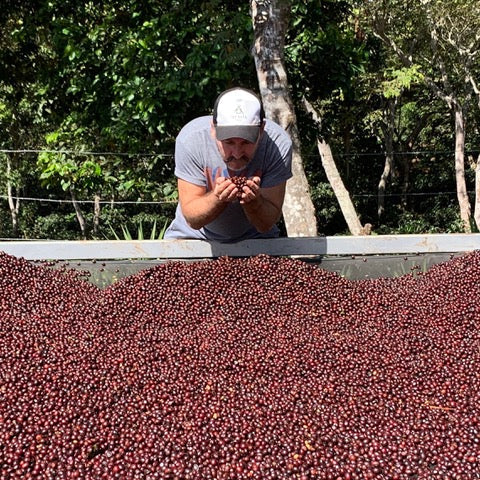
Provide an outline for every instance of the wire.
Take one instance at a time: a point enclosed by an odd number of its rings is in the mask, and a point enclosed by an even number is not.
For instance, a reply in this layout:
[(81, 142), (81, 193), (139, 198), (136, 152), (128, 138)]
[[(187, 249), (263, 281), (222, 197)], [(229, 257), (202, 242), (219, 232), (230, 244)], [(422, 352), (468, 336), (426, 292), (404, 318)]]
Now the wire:
[[(123, 156), (146, 157), (173, 157), (173, 153), (139, 153), (117, 152), (104, 152), (88, 151), (66, 150), (34, 149), (0, 149), (0, 153), (57, 153), (87, 156), (85, 155), (100, 156)], [(426, 150), (420, 151), (402, 151), (392, 152), (391, 154), (395, 156), (441, 155), (454, 155), (456, 151)], [(356, 152), (344, 153), (338, 152), (333, 154), (334, 157), (351, 157), (374, 156), (386, 156), (387, 152)], [(466, 150), (464, 155), (479, 155), (479, 150)], [(318, 154), (311, 154), (302, 155), (305, 157), (318, 157)]]
[(87, 156), (87, 155), (98, 156), (125, 156), (148, 157), (173, 157), (173, 154), (147, 153), (137, 153), (115, 152), (102, 152), (86, 151), (64, 150), (57, 150), (35, 149), (0, 149), (0, 153), (57, 153)]
[(140, 205), (155, 205), (170, 204), (174, 204), (178, 203), (177, 200), (151, 201), (120, 201), (102, 200), (97, 202), (94, 200), (75, 200), (75, 201), (67, 199), (58, 199), (27, 197), (21, 197), (15, 196), (9, 197), (5, 195), (0, 195), (0, 198), (7, 200), (9, 198), (13, 200), (40, 202), (74, 204), (72, 203), (85, 204), (92, 204), (97, 203), (107, 205), (135, 204)]
[[(426, 151), (398, 151), (390, 153), (384, 152), (362, 152), (340, 153), (334, 153), (333, 156), (344, 157), (350, 157), (373, 156), (381, 156), (383, 157), (388, 155), (399, 156), (408, 156), (431, 155), (455, 155), (455, 151), (424, 150)], [(465, 156), (472, 155), (480, 155), (480, 150), (467, 150), (463, 152)]]
[[(395, 197), (402, 196), (406, 197), (425, 196), (433, 196), (452, 195), (456, 195), (458, 192), (412, 192), (408, 193), (386, 193), (381, 196), (386, 197)], [(374, 197), (376, 198), (380, 195), (376, 194), (352, 194), (352, 197)], [(475, 192), (466, 192), (473, 194)]]

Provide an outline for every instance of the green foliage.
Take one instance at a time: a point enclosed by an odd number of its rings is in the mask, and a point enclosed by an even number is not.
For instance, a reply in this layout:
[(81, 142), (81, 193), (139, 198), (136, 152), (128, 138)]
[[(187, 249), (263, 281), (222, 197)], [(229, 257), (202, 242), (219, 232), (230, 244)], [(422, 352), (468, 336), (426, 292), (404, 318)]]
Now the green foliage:
[(71, 213), (51, 213), (47, 215), (37, 217), (32, 225), (25, 233), (25, 238), (38, 239), (74, 240), (79, 238), (77, 222), (74, 212)]
[(424, 76), (420, 71), (420, 66), (416, 65), (409, 66), (398, 69), (389, 69), (384, 72), (385, 77), (387, 78), (383, 83), (383, 94), (385, 98), (400, 97), (403, 91), (411, 88), (413, 84), (421, 84), (424, 80)]
[(163, 151), (171, 147), (174, 138), (183, 124), (192, 117), (210, 111), (215, 95), (229, 83), (241, 80), (231, 75), (241, 64), (244, 78), (254, 73), (246, 42), (251, 32), (247, 3), (241, 2), (229, 9), (224, 2), (214, 1), (200, 3), (169, 1), (146, 4), (135, 0), (72, 4), (55, 0), (50, 2), (50, 12), (62, 12), (52, 24), (55, 49), (59, 53), (60, 76), (52, 78), (52, 83), (66, 83), (65, 95), (59, 96), (60, 103), (74, 110), (84, 125), (89, 118), (89, 124), (95, 133), (96, 148), (112, 148), (132, 152), (143, 152), (147, 144), (152, 148), (161, 147)]
[(36, 14), (38, 10), (37, 2), (9, 2), (1, 7), (0, 18), (0, 144), (4, 148), (26, 148), (38, 145), (48, 125), (48, 116), (52, 102), (48, 96), (48, 91), (45, 72), (48, 68), (52, 58), (45, 32), (45, 26), (38, 18)]
[(8, 207), (7, 202), (0, 198), (0, 238), (9, 238), (11, 235), (11, 231), (12, 227), (10, 215), (9, 217), (8, 213)]
[(101, 166), (90, 158), (82, 159), (81, 158), (63, 153), (49, 152), (42, 152), (39, 156), (37, 164), (41, 172), (39, 177), (43, 186), (49, 187), (50, 185), (59, 183), (63, 191), (67, 191), (72, 189), (86, 192), (94, 190), (99, 183), (99, 179), (103, 176)]
[(317, 222), (319, 226), (319, 232), (324, 235), (332, 235), (340, 233), (347, 233), (348, 229), (344, 219), (339, 209), (337, 200), (329, 183), (324, 181), (311, 185), (311, 196), (315, 207)]
[[(447, 210), (438, 210), (432, 211), (429, 215), (412, 212), (404, 212), (399, 215), (397, 231), (400, 234), (423, 234), (446, 233), (460, 233), (464, 232), (462, 223), (457, 212), (458, 208), (456, 206)], [(379, 233), (383, 230), (387, 233), (389, 231), (384, 228), (380, 228)]]
[[(364, 45), (356, 40), (353, 24), (349, 21), (352, 11), (348, 1), (323, 1), (317, 0), (309, 2), (295, 2), (292, 6), (292, 20), (286, 41), (285, 54), (291, 80), (298, 92), (304, 94), (312, 103), (334, 94), (338, 99), (343, 100), (352, 96), (352, 83), (355, 77), (363, 71), (367, 58)], [(318, 80), (321, 73), (321, 81)]]
[(163, 239), (166, 230), (168, 226), (168, 220), (165, 221), (162, 227), (158, 231), (157, 225), (157, 221), (158, 220), (154, 219), (153, 224), (151, 228), (149, 238), (144, 233), (144, 229), (142, 220), (139, 220), (136, 226), (137, 226), (136, 237), (133, 236), (129, 229), (128, 225), (121, 225), (121, 235), (117, 234), (114, 228), (110, 225), (109, 226), (114, 239), (119, 240), (144, 240), (148, 238), (150, 240), (159, 240)]

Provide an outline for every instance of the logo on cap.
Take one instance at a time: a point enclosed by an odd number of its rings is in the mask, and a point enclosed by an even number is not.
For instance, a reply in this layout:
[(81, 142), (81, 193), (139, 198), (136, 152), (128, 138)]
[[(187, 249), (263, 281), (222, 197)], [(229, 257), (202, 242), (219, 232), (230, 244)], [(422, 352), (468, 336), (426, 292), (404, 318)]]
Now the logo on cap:
[(245, 121), (246, 121), (246, 115), (241, 105), (238, 105), (235, 109), (232, 116), (232, 120), (233, 120), (237, 121), (241, 123)]

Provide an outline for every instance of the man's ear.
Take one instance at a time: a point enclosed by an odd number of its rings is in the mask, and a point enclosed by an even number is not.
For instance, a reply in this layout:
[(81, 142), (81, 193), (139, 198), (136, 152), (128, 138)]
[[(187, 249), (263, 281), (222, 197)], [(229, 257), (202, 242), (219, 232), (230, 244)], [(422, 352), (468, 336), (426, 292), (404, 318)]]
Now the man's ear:
[(266, 123), (265, 118), (263, 121), (262, 119), (262, 124), (261, 124), (257, 141), (259, 141), (261, 138), (263, 134), (265, 127)]

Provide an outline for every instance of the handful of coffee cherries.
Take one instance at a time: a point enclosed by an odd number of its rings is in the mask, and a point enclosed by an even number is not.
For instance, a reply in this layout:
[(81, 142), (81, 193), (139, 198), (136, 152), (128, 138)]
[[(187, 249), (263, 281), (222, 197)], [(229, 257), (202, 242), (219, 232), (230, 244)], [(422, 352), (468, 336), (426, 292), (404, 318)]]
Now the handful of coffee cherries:
[(243, 192), (243, 187), (247, 185), (247, 177), (243, 176), (232, 176), (234, 177), (230, 177), (230, 179), (235, 185), (238, 189), (237, 197), (239, 197), (240, 198)]

